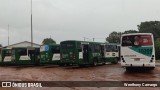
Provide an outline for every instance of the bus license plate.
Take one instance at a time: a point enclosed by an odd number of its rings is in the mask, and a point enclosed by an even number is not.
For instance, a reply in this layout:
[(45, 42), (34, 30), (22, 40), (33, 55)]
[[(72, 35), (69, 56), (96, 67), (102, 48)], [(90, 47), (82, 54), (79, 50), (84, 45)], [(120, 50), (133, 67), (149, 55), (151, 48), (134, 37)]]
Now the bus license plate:
[(134, 61), (140, 61), (140, 58), (135, 58)]

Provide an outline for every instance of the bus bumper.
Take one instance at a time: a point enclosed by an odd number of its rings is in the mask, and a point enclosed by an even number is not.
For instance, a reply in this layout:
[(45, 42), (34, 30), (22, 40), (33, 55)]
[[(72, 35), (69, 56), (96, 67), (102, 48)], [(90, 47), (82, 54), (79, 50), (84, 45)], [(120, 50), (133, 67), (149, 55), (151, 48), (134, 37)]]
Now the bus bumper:
[(124, 63), (120, 65), (123, 67), (155, 67), (155, 63), (151, 63), (141, 64), (128, 64)]

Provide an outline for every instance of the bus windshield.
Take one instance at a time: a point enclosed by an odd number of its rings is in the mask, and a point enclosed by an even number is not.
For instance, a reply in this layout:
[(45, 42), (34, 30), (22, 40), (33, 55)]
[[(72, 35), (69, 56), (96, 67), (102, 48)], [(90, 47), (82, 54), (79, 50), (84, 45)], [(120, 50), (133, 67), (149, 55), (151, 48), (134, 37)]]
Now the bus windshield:
[(152, 40), (151, 35), (131, 35), (129, 36), (123, 36), (122, 39), (122, 46), (149, 46), (153, 45), (153, 44)]

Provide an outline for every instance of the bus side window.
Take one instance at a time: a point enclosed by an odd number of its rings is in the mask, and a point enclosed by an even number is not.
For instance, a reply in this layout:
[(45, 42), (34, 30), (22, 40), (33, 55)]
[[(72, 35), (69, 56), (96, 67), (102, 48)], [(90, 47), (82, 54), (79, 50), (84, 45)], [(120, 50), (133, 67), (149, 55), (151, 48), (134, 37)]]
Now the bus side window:
[(52, 53), (60, 53), (60, 47), (58, 46), (54, 47), (52, 47)]
[(82, 46), (84, 46), (80, 43), (77, 43), (77, 46), (78, 52), (82, 52)]
[(19, 50), (18, 51), (18, 52), (20, 56), (25, 55), (27, 55), (27, 49), (21, 49)]

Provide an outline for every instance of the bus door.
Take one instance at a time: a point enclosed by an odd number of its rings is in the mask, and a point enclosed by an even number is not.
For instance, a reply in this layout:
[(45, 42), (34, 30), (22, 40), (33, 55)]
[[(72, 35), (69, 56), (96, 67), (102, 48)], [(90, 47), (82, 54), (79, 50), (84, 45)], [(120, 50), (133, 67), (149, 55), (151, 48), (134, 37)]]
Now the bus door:
[(34, 62), (35, 60), (36, 55), (35, 54), (35, 48), (28, 48), (28, 55), (31, 60), (31, 62)]
[(85, 62), (89, 62), (89, 44), (82, 44), (82, 48), (83, 52), (82, 50), (83, 54), (83, 59)]
[(105, 56), (105, 50), (106, 52), (105, 47), (105, 45), (100, 45), (100, 52), (102, 57), (104, 58)]

